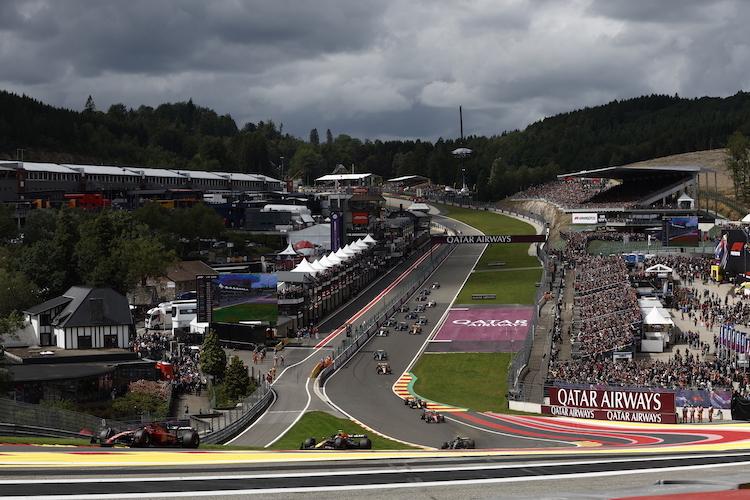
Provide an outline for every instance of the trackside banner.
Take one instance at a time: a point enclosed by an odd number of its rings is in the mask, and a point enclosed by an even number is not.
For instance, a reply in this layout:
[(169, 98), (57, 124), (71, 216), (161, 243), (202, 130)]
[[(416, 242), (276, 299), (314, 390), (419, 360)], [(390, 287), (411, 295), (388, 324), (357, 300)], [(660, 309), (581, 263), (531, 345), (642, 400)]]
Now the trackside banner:
[(666, 423), (676, 423), (675, 393), (669, 392), (630, 391), (587, 389), (577, 389), (553, 387), (550, 391), (550, 405), (542, 407), (542, 413), (551, 415), (619, 421)]
[(430, 239), (432, 244), (480, 244), (503, 243), (521, 243), (546, 242), (546, 235), (460, 235), (458, 236), (434, 236)]

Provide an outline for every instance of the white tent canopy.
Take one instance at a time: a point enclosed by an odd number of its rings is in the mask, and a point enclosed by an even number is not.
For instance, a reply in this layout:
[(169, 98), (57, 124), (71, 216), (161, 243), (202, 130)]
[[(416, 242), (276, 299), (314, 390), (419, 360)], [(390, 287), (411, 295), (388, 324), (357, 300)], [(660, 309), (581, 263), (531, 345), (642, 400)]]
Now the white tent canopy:
[(279, 255), (286, 255), (295, 256), (298, 254), (297, 253), (294, 249), (291, 243), (289, 243), (285, 249), (283, 251), (279, 252)]
[(315, 260), (315, 261), (311, 263), (311, 266), (318, 271), (322, 271), (326, 269), (326, 266), (322, 264), (320, 260)]
[(317, 261), (319, 263), (326, 268), (327, 268), (331, 267), (335, 265), (332, 261), (329, 260), (327, 256), (324, 256)]
[(646, 315), (644, 319), (644, 323), (648, 325), (665, 325), (674, 326), (674, 323), (671, 318), (664, 316), (664, 313), (669, 314), (666, 310), (664, 310), (657, 308), (652, 308)]
[(648, 268), (643, 272), (647, 273), (672, 273), (673, 269), (665, 265), (661, 264), (657, 264)]
[(313, 275), (317, 274), (318, 272), (306, 259), (302, 259), (302, 261), (291, 271), (296, 272), (309, 273)]
[(362, 240), (367, 244), (375, 244), (378, 242), (369, 234), (367, 234), (365, 238)]

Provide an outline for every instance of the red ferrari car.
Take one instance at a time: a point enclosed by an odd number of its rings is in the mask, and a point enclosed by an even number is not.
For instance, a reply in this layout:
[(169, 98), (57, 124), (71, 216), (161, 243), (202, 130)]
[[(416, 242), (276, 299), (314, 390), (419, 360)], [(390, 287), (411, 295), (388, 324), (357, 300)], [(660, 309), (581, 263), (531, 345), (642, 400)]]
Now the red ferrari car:
[(197, 448), (200, 442), (199, 433), (191, 427), (182, 425), (177, 422), (161, 422), (142, 425), (118, 432), (109, 427), (103, 428), (98, 438), (92, 438), (92, 442), (98, 441), (101, 447), (111, 447), (115, 445), (123, 445), (133, 447), (146, 447), (153, 446)]

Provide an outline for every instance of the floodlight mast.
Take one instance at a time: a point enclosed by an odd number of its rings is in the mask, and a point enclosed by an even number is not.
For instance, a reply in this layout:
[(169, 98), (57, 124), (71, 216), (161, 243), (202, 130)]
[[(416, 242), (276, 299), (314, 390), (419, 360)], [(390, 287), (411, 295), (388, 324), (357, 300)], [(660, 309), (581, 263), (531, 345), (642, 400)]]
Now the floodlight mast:
[(460, 123), (460, 129), (461, 137), (460, 141), (461, 147), (454, 150), (452, 153), (456, 158), (461, 158), (462, 166), (462, 187), (459, 194), (465, 195), (469, 195), (469, 190), (466, 184), (466, 180), (464, 162), (466, 157), (470, 156), (474, 152), (470, 149), (464, 146), (463, 124), (462, 113), (462, 106), (459, 107)]

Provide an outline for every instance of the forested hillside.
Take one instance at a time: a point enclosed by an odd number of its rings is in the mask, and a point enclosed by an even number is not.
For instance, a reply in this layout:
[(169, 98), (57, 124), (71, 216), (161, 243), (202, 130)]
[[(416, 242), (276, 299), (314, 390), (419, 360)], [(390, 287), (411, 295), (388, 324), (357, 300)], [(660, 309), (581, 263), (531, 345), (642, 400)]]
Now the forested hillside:
[(466, 170), (467, 182), (483, 200), (497, 200), (530, 186), (553, 178), (556, 174), (623, 164), (668, 155), (724, 147), (734, 131), (750, 136), (750, 94), (742, 92), (727, 98), (686, 99), (661, 95), (646, 96), (557, 115), (533, 124), (522, 131), (501, 132), (492, 137), (468, 136), (463, 143), (475, 153), (465, 161), (454, 159), (450, 152), (461, 145), (459, 139), (440, 139), (434, 143), (419, 141), (370, 141), (325, 131), (324, 137), (314, 128), (306, 139), (283, 134), (283, 125), (270, 120), (238, 126), (230, 115), (221, 116), (190, 101), (129, 109), (118, 103), (105, 112), (96, 109), (95, 100), (91, 97), (81, 113), (49, 106), (28, 97), (0, 91), (0, 158), (12, 160), (22, 148), (24, 160), (122, 165), (142, 165), (161, 168), (234, 171), (300, 178), (308, 182), (333, 170), (337, 164), (389, 178), (414, 173), (429, 176), (435, 183), (460, 186), (462, 165)]

